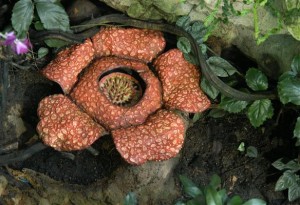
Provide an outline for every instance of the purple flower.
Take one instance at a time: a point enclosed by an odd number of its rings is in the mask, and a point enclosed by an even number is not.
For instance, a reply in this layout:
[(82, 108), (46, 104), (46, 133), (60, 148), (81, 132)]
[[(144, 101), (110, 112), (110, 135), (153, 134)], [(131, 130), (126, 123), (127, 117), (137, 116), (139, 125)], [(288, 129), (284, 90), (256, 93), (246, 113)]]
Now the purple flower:
[(6, 33), (4, 34), (0, 33), (0, 37), (1, 37), (5, 40), (2, 42), (0, 42), (0, 45), (10, 46), (15, 53), (18, 54), (22, 54), (27, 53), (30, 48), (32, 48), (32, 45), (28, 38), (26, 38), (22, 40), (18, 39), (13, 31), (12, 32)]
[(8, 46), (6, 45), (12, 45), (16, 39), (16, 37), (13, 31), (8, 33), (7, 33), (4, 35), (5, 37), (4, 45)]
[(28, 52), (28, 51), (32, 46), (29, 40), (29, 39), (26, 38), (26, 39), (22, 41), (18, 39), (15, 39), (13, 43), (14, 44), (11, 44), (12, 49), (18, 54), (23, 54)]

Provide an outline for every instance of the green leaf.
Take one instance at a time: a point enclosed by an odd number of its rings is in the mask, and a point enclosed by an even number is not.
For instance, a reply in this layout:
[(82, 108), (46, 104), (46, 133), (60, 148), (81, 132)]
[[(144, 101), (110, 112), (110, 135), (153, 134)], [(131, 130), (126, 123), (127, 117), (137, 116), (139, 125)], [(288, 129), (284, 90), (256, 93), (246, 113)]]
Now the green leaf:
[(202, 53), (203, 54), (205, 55), (207, 51), (207, 46), (204, 44), (200, 44), (199, 46)]
[(242, 198), (239, 196), (233, 196), (227, 203), (226, 205), (241, 205), (243, 202)]
[(69, 18), (66, 12), (63, 7), (59, 4), (57, 4), (47, 0), (35, 0), (37, 12), (43, 24), (44, 28), (49, 30), (51, 29), (55, 29), (65, 31), (70, 31)]
[(35, 29), (39, 31), (46, 29), (44, 28), (43, 25), (41, 21), (36, 21), (34, 24)]
[(45, 40), (46, 45), (53, 48), (60, 48), (69, 44), (69, 42), (66, 42), (62, 40), (54, 39), (49, 39)]
[(249, 157), (256, 158), (258, 156), (258, 152), (256, 147), (252, 146), (249, 146), (248, 148), (247, 146), (246, 153), (245, 155)]
[(231, 113), (238, 113), (245, 109), (248, 104), (248, 102), (246, 101), (242, 101), (231, 98), (224, 96), (222, 96), (221, 101), (219, 105), (219, 108), (221, 108)]
[(206, 205), (206, 200), (204, 195), (197, 195), (197, 196), (187, 202), (186, 205)]
[(233, 75), (233, 74), (238, 72), (237, 69), (232, 66), (229, 62), (222, 58), (221, 57), (213, 56), (208, 59), (207, 62), (212, 70), (213, 70), (216, 75), (220, 77), (227, 77)]
[(201, 190), (189, 179), (185, 176), (184, 175), (180, 175), (179, 178), (183, 186), (184, 192), (190, 196), (192, 197), (196, 197), (197, 195), (201, 195), (203, 194)]
[(277, 88), (278, 88), (278, 93), (280, 100), (283, 104), (289, 103), (290, 102), (296, 105), (300, 105), (300, 79), (296, 78), (286, 77), (284, 79), (279, 81)]
[(190, 33), (194, 39), (195, 39), (198, 44), (202, 44), (204, 42), (204, 38), (206, 33), (206, 29), (203, 23), (199, 21), (195, 21), (192, 25)]
[(187, 54), (190, 53), (191, 49), (191, 45), (189, 41), (186, 37), (180, 37), (177, 42), (177, 46), (179, 50), (180, 49), (183, 53)]
[(266, 76), (259, 70), (254, 68), (250, 68), (247, 72), (245, 78), (246, 78), (246, 82), (247, 84), (252, 90), (257, 91), (266, 90), (268, 87), (268, 80)]
[[(293, 133), (295, 138), (297, 138), (297, 142), (299, 142), (300, 140), (300, 117), (298, 117), (297, 120)], [(296, 143), (297, 146), (299, 146), (299, 143)]]
[(204, 22), (199, 21), (195, 21), (192, 25), (192, 27), (191, 31), (194, 32), (199, 32), (203, 29), (205, 29), (205, 27), (203, 23)]
[(183, 53), (185, 60), (189, 61), (188, 62), (193, 64), (196, 65), (198, 64), (196, 58), (191, 54)]
[(34, 6), (31, 0), (19, 0), (14, 6), (12, 12), (12, 17), (11, 19), (12, 25), (15, 31), (17, 31), (17, 34), (20, 35), (27, 32), (31, 23), (32, 23), (34, 10)]
[(299, 164), (297, 159), (290, 160), (287, 164), (286, 162), (286, 164), (282, 162), (282, 158), (279, 159), (272, 163), (272, 164), (276, 169), (281, 170), (288, 169), (293, 172), (296, 172), (300, 170), (300, 164)]
[(298, 172), (296, 171), (300, 170), (300, 163), (299, 165), (298, 160), (294, 159), (295, 160), (290, 160), (286, 165), (285, 163), (285, 168), (290, 170), (294, 172)]
[(276, 169), (281, 170), (285, 169), (285, 163), (282, 162), (282, 158), (279, 159), (272, 163), (272, 167), (273, 165)]
[(221, 183), (221, 179), (218, 175), (214, 174), (210, 179), (210, 181), (209, 185), (216, 189), (219, 187), (220, 187)]
[(218, 118), (224, 117), (226, 115), (226, 111), (225, 111), (222, 109), (214, 108), (216, 109), (212, 109), (210, 110), (208, 115), (209, 117)]
[(218, 195), (219, 195), (222, 201), (222, 205), (224, 201), (225, 202), (227, 200), (228, 196), (226, 192), (226, 189), (222, 189), (218, 191)]
[(202, 113), (195, 113), (192, 119), (193, 124), (194, 123), (198, 121), (202, 116)]
[(209, 83), (205, 77), (202, 77), (200, 87), (201, 85), (201, 88), (210, 98), (215, 99), (218, 95), (220, 93), (219, 90), (218, 90)]
[(39, 47), (38, 53), (38, 57), (39, 59), (42, 58), (48, 54), (49, 50), (48, 48), (42, 47), (40, 49)]
[(300, 55), (298, 55), (294, 57), (291, 65), (291, 68), (293, 72), (298, 74), (299, 72), (300, 74)]
[(208, 188), (207, 186), (206, 195), (206, 199), (207, 205), (222, 205), (222, 201), (221, 197), (216, 190), (209, 186)]
[(190, 17), (188, 16), (183, 16), (179, 18), (176, 22), (176, 24), (177, 26), (182, 28), (186, 30), (187, 27), (188, 29), (190, 22)]
[(287, 189), (293, 185), (295, 183), (296, 183), (297, 178), (295, 174), (292, 171), (288, 170), (289, 171), (285, 171), (281, 177), (277, 180), (275, 187), (275, 191), (281, 191)]
[(244, 152), (245, 150), (245, 143), (243, 142), (241, 142), (240, 145), (239, 145), (237, 150), (241, 152)]
[(266, 202), (260, 199), (251, 199), (242, 204), (243, 205), (266, 205)]
[(288, 79), (293, 78), (297, 76), (297, 73), (296, 73), (292, 71), (286, 71), (288, 72), (284, 72), (279, 78), (279, 81), (281, 81), (285, 79)]
[(293, 185), (289, 187), (288, 192), (288, 197), (289, 201), (293, 201), (299, 198), (300, 198), (300, 187), (298, 183), (297, 183), (293, 184)]
[(126, 205), (137, 205), (137, 201), (135, 193), (131, 192), (126, 195), (126, 196), (123, 204)]
[(250, 122), (254, 127), (258, 127), (262, 125), (266, 119), (268, 119), (272, 117), (273, 116), (273, 112), (274, 110), (272, 105), (271, 100), (267, 99), (263, 99), (261, 100), (257, 100), (252, 103), (248, 109), (247, 113), (248, 119), (249, 117)]

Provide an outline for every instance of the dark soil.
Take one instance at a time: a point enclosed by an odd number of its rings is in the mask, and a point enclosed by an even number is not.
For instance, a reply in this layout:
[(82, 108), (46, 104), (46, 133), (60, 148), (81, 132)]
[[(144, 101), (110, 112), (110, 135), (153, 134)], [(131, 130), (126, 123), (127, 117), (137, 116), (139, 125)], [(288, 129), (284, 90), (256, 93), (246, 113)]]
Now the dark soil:
[[(268, 122), (266, 126), (256, 129), (250, 125), (245, 115), (229, 115), (219, 119), (208, 118), (198, 122), (188, 130), (188, 133), (182, 153), (181, 161), (176, 169), (176, 173), (186, 175), (198, 185), (205, 185), (209, 183), (209, 178), (214, 174), (218, 174), (222, 179), (222, 185), (231, 193), (240, 195), (243, 199), (247, 199), (255, 197), (260, 198), (265, 198), (268, 203), (273, 205), (280, 204), (288, 204), (286, 200), (287, 196), (274, 191), (275, 183), (281, 174), (270, 164), (279, 158), (286, 157), (297, 156), (298, 152), (290, 138), (288, 132), (286, 123), (289, 121), (285, 118), (280, 121), (280, 130), (285, 130), (286, 134), (272, 128), (273, 121)], [(259, 153), (257, 158), (251, 158), (244, 155), (246, 154), (236, 150), (241, 142), (245, 142), (246, 146), (253, 146), (257, 148)], [(298, 204), (298, 201), (293, 204)]]

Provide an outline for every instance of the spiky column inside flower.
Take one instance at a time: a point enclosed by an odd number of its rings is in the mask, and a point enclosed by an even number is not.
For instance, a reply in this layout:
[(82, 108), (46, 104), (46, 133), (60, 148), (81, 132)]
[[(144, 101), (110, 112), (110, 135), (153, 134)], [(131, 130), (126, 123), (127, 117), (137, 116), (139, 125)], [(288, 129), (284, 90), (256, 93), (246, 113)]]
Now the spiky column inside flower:
[[(99, 123), (110, 130), (142, 124), (150, 114), (154, 112), (160, 108), (162, 104), (162, 95), (161, 84), (157, 77), (152, 72), (146, 64), (140, 61), (132, 60), (116, 57), (104, 57), (94, 61), (87, 69), (76, 86), (75, 86), (70, 95), (80, 107)], [(124, 68), (126, 73), (119, 71), (120, 68)], [(122, 76), (120, 80), (116, 80), (118, 76)], [(117, 91), (121, 91), (121, 94), (117, 94)], [(128, 74), (133, 72), (132, 76)], [(125, 68), (129, 69), (127, 72)], [(129, 96), (126, 95), (130, 92)]]
[(116, 72), (117, 73), (112, 73), (103, 77), (99, 82), (100, 92), (101, 90), (104, 94), (113, 104), (127, 107), (136, 104), (141, 97), (142, 95), (142, 89), (138, 81), (133, 77), (129, 75), (124, 73)]

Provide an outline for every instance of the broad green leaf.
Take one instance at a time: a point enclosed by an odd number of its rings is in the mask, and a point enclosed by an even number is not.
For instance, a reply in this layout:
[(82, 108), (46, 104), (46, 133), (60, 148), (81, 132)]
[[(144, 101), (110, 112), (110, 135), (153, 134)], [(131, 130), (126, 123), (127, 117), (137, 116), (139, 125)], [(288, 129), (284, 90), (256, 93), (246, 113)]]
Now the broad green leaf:
[(300, 187), (299, 183), (297, 183), (293, 184), (293, 185), (289, 187), (288, 192), (288, 197), (289, 201), (293, 201), (299, 198), (300, 198)]
[(282, 162), (282, 158), (279, 159), (272, 163), (272, 167), (273, 165), (276, 169), (281, 170), (285, 169), (285, 163)]
[(206, 199), (207, 205), (222, 205), (222, 201), (221, 197), (217, 191), (213, 188), (210, 186), (208, 186), (206, 190)]
[(49, 50), (48, 48), (42, 47), (40, 49), (39, 47), (38, 54), (38, 58), (42, 58), (48, 54)]
[(227, 203), (226, 205), (241, 205), (243, 202), (242, 198), (239, 196), (233, 196)]
[(256, 91), (266, 90), (268, 87), (268, 80), (266, 76), (259, 70), (254, 68), (250, 68), (246, 73), (246, 77), (245, 75), (247, 85), (253, 90)]
[(275, 187), (275, 191), (281, 191), (287, 189), (293, 185), (295, 183), (296, 183), (297, 178), (295, 174), (292, 172), (288, 170), (289, 171), (285, 171), (281, 177), (277, 180)]
[(220, 187), (221, 183), (221, 178), (217, 175), (215, 174), (211, 176), (209, 185), (216, 189)]
[(126, 195), (126, 196), (123, 204), (126, 205), (137, 205), (137, 201), (135, 193), (131, 192)]
[(289, 162), (285, 164), (285, 168), (290, 170), (294, 172), (298, 172), (296, 171), (300, 170), (300, 163), (299, 165), (298, 160), (297, 160), (293, 159), (295, 160), (290, 160)]
[(272, 117), (273, 116), (273, 112), (274, 110), (272, 105), (271, 100), (267, 99), (263, 99), (261, 100), (257, 100), (252, 103), (249, 107), (247, 113), (248, 119), (249, 117), (250, 122), (254, 127), (258, 127), (262, 125), (266, 119), (268, 119)]
[[(293, 133), (295, 138), (297, 138), (297, 142), (300, 140), (300, 117), (298, 117), (297, 120)], [(299, 144), (299, 143), (295, 143), (298, 144)]]
[(191, 29), (190, 22), (191, 24), (190, 17), (188, 16), (182, 16), (184, 17), (180, 17), (176, 22), (176, 25), (182, 28), (186, 31), (189, 32)]
[(248, 148), (247, 146), (246, 153), (245, 155), (249, 157), (256, 158), (258, 156), (258, 152), (256, 147), (252, 146), (249, 146)]
[(278, 93), (280, 100), (283, 104), (289, 103), (290, 102), (296, 105), (300, 105), (300, 79), (296, 78), (289, 78), (287, 77), (282, 80), (280, 80), (277, 87), (278, 89)]
[(66, 42), (62, 40), (54, 39), (49, 39), (45, 40), (46, 45), (53, 48), (60, 48), (69, 44), (69, 42)]
[(191, 45), (189, 41), (186, 37), (180, 37), (177, 42), (177, 46), (179, 50), (180, 49), (183, 53), (187, 54), (190, 53), (191, 49)]
[(201, 86), (200, 84), (202, 91), (203, 89), (203, 92), (207, 94), (210, 98), (215, 99), (218, 95), (220, 93), (219, 90), (218, 90), (209, 83), (206, 78), (202, 77), (201, 82)]
[(232, 66), (229, 62), (222, 58), (221, 57), (213, 56), (208, 59), (207, 62), (212, 70), (213, 70), (216, 75), (220, 77), (227, 77), (232, 75), (237, 72), (238, 72), (237, 69)]
[(184, 192), (190, 196), (192, 197), (196, 197), (198, 195), (202, 195), (202, 191), (189, 179), (185, 176), (184, 175), (180, 175), (179, 178), (183, 186)]
[(222, 189), (218, 191), (218, 195), (221, 197), (222, 203), (222, 205), (224, 201), (225, 202), (227, 200), (228, 196), (226, 192), (226, 189)]
[(197, 21), (193, 23), (191, 29), (190, 33), (194, 39), (195, 39), (198, 44), (202, 44), (204, 42), (204, 38), (206, 33), (206, 29), (203, 23), (199, 21)]
[(260, 199), (251, 199), (242, 204), (243, 205), (266, 205), (266, 202)]
[(27, 32), (31, 23), (32, 23), (34, 10), (34, 6), (31, 0), (19, 0), (14, 6), (12, 12), (12, 17), (11, 19), (12, 25), (15, 31), (17, 31), (17, 34), (20, 35)]
[(216, 109), (211, 109), (209, 112), (208, 116), (215, 118), (220, 118), (225, 116), (226, 115), (226, 111), (225, 111), (222, 109), (214, 108)]
[(192, 24), (192, 28), (191, 31), (194, 32), (199, 32), (203, 29), (205, 29), (205, 27), (203, 23), (204, 22), (196, 21)]
[(292, 78), (296, 77), (297, 75), (298, 74), (292, 71), (287, 71), (289, 72), (285, 72), (280, 76), (278, 81), (281, 81), (285, 79)]
[(294, 57), (291, 65), (291, 68), (293, 72), (298, 74), (299, 72), (300, 74), (300, 55), (298, 55)]
[(43, 24), (44, 28), (49, 30), (51, 29), (55, 29), (65, 31), (70, 31), (69, 18), (66, 12), (63, 7), (59, 4), (54, 3), (50, 1), (44, 0), (35, 0), (36, 8), (41, 21)]
[(248, 104), (248, 102), (246, 101), (242, 101), (227, 97), (223, 96), (222, 95), (221, 101), (219, 105), (219, 108), (221, 108), (231, 113), (238, 113), (245, 109)]

